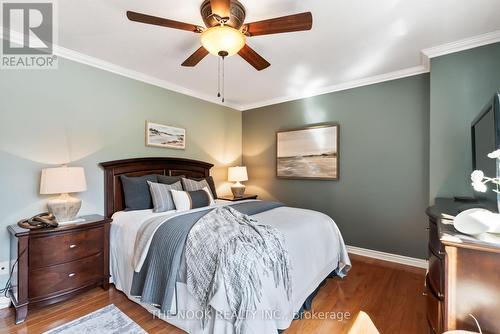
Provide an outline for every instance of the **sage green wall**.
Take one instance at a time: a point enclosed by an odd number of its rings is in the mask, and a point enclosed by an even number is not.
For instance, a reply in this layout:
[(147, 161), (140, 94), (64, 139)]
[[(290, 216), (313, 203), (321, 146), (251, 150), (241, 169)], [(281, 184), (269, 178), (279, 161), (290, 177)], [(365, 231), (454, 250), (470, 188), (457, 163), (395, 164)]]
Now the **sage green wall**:
[(500, 88), (500, 43), (494, 44), (461, 52), (432, 59), (430, 82), (431, 91), (430, 96), (430, 194), (431, 200), (440, 196), (448, 197), (456, 195), (472, 195), (472, 190), (470, 184), (470, 174), (472, 170), (470, 127), (472, 121), (486, 104)]
[[(289, 205), (318, 210), (331, 216), (338, 225), (347, 244), (360, 247), (420, 258), (425, 258), (427, 240), (425, 211), (429, 201), (429, 75), (421, 75), (412, 77), (275, 105), (243, 112), (243, 163), (248, 167), (249, 177), (247, 193), (257, 193), (263, 198), (280, 200)], [(307, 126), (324, 122), (338, 122), (340, 126), (340, 180), (334, 181), (283, 180), (275, 178), (275, 131)]]
[[(77, 63), (60, 58), (58, 70), (20, 70), (0, 71), (0, 213), (0, 261), (7, 261), (9, 257), (9, 240), (6, 226), (44, 210), (47, 197), (38, 195), (39, 178), (41, 168), (69, 162), (69, 165), (85, 167), (89, 191), (76, 195), (83, 200), (82, 213), (103, 213), (103, 173), (97, 164), (102, 161), (145, 156), (170, 156), (191, 158), (211, 162), (217, 165), (212, 171), (221, 192), (230, 192), (226, 185), (226, 166), (239, 164), (241, 160), (241, 113), (233, 110)], [(187, 150), (179, 150), (145, 147), (145, 119), (187, 129)]]

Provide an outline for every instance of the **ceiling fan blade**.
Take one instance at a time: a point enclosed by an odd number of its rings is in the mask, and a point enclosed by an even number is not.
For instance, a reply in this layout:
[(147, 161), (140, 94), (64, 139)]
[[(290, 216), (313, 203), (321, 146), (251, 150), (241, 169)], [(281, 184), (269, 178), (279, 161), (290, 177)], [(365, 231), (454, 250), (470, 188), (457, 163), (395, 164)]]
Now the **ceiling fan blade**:
[(311, 12), (307, 12), (303, 13), (297, 14), (281, 17), (245, 24), (243, 31), (249, 36), (255, 36), (290, 32), (308, 30), (310, 30), (312, 27), (313, 20)]
[(246, 45), (237, 53), (256, 69), (260, 71), (270, 66), (270, 63), (267, 61), (256, 52), (247, 45)]
[(201, 32), (201, 28), (199, 26), (182, 22), (167, 19), (148, 15), (131, 11), (127, 11), (127, 16), (129, 20), (148, 24), (166, 27), (170, 28), (183, 30), (195, 32)]
[(222, 18), (225, 18), (230, 17), (230, 0), (210, 0), (211, 7), (212, 11), (212, 13), (217, 15)]
[(208, 55), (209, 52), (202, 46), (200, 48), (196, 50), (193, 54), (182, 63), (182, 66), (191, 67), (193, 67), (197, 65), (204, 57)]

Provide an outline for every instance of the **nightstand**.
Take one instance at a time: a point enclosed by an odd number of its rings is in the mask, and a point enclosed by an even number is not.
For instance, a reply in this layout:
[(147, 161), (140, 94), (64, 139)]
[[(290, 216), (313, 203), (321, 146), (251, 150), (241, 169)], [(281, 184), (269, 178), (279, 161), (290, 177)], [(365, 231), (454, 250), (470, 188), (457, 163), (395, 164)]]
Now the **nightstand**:
[(28, 312), (28, 307), (45, 306), (68, 299), (90, 288), (101, 285), (106, 290), (109, 286), (109, 229), (111, 220), (98, 215), (80, 217), (86, 220), (80, 223), (64, 225), (53, 228), (46, 228), (34, 230), (23, 229), (16, 224), (8, 227), (11, 238), (11, 267), (15, 266), (9, 293), (16, 312), (16, 324), (24, 321)]
[(235, 202), (238, 201), (253, 199), (257, 199), (258, 195), (246, 194), (245, 194), (241, 197), (236, 198), (233, 196), (222, 196), (218, 197), (218, 199)]

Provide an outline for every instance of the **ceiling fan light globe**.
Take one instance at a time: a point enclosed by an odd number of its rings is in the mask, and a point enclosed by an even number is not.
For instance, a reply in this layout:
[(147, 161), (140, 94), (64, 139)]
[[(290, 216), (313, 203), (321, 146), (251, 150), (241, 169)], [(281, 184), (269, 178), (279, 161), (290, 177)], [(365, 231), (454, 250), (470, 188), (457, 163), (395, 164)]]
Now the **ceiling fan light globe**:
[(201, 42), (204, 48), (210, 53), (218, 57), (220, 53), (222, 51), (226, 51), (228, 56), (232, 56), (240, 51), (246, 43), (246, 36), (240, 31), (231, 27), (227, 26), (217, 26), (206, 29), (201, 35)]

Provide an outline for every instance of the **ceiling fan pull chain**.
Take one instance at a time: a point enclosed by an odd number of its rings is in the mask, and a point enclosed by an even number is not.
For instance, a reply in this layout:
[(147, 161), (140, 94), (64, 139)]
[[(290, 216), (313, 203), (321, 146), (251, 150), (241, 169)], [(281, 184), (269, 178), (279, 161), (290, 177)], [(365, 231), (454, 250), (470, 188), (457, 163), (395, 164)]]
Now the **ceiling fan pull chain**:
[(219, 98), (221, 97), (220, 88), (220, 79), (221, 75), (220, 68), (220, 57), (218, 57), (218, 61), (217, 76), (218, 80), (217, 97)]
[(224, 59), (225, 57), (223, 55), (222, 60), (222, 103), (226, 102), (225, 101), (225, 70)]

